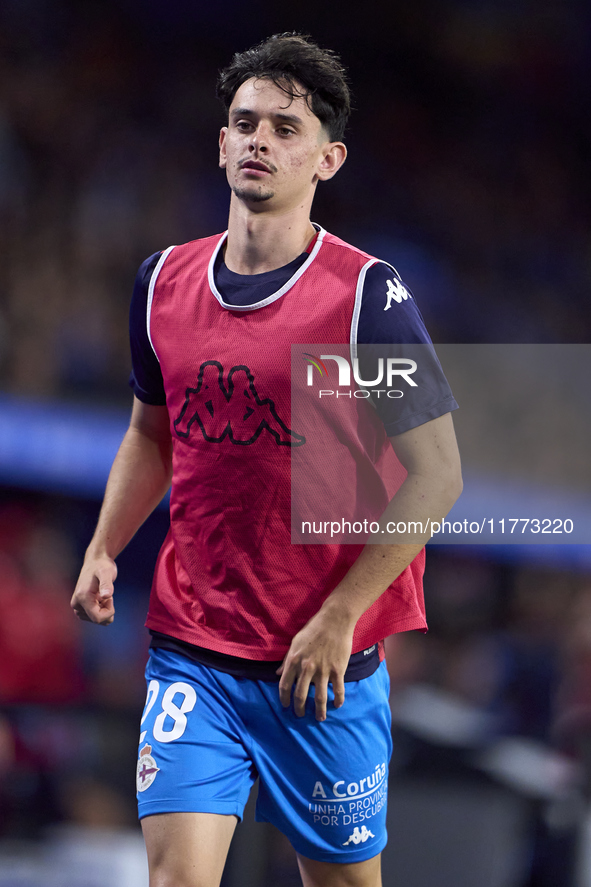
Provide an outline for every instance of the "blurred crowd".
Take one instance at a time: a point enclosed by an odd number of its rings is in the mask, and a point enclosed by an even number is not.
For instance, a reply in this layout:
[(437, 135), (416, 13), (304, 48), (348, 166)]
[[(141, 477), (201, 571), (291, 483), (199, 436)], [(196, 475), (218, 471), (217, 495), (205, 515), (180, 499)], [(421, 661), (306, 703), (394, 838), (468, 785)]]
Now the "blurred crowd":
[(143, 703), (144, 690), (143, 671), (148, 649), (142, 622), (147, 605), (147, 588), (139, 590), (123, 578), (116, 630), (103, 636), (77, 621), (68, 606), (79, 561), (82, 522), (79, 506), (30, 495), (27, 499), (9, 497), (0, 504), (0, 838), (32, 838), (57, 821), (114, 828), (135, 823), (133, 774), (128, 765), (137, 741), (137, 714)]

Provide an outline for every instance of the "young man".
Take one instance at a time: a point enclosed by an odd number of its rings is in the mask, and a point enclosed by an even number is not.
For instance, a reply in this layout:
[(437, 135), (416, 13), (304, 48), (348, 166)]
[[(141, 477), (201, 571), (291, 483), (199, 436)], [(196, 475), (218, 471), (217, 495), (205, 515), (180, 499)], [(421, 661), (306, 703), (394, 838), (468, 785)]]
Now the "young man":
[[(290, 456), (306, 437), (289, 427), (291, 343), (429, 342), (416, 305), (391, 268), (312, 225), (309, 215), (317, 183), (332, 178), (346, 159), (342, 136), (349, 111), (349, 94), (338, 58), (300, 35), (279, 35), (236, 57), (221, 75), (218, 89), (229, 115), (220, 135), (220, 160), (232, 191), (228, 233), (168, 249), (146, 260), (137, 278), (131, 310), (134, 404), (130, 426), (111, 471), (101, 515), (71, 604), (80, 618), (101, 624), (113, 622), (114, 560), (171, 485), (171, 528), (158, 559), (147, 624), (152, 634), (147, 701), (141, 725), (138, 767), (139, 808), (149, 857), (151, 887), (214, 887), (219, 883), (231, 838), (254, 780), (260, 776), (257, 818), (272, 821), (292, 840), (305, 887), (380, 886), (380, 853), (385, 843), (385, 805), (390, 744), (387, 674), (380, 641), (394, 631), (425, 627), (421, 585), (424, 541), (386, 545), (290, 545)], [(389, 442), (408, 474), (384, 513), (390, 521), (440, 519), (460, 494), (459, 460), (449, 411), (456, 405), (442, 376), (417, 414), (383, 415), (370, 443), (351, 427), (345, 445), (371, 479), (379, 477), (376, 465)]]

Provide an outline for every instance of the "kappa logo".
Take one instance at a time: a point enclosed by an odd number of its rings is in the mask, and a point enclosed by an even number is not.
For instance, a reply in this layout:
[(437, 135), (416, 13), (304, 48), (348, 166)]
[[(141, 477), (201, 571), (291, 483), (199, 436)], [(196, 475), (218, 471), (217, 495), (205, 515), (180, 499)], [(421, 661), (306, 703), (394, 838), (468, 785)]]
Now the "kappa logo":
[(356, 845), (360, 843), (364, 843), (371, 837), (376, 837), (365, 825), (360, 829), (356, 826), (351, 836), (344, 842), (342, 846), (346, 846), (351, 843)]
[(383, 310), (386, 311), (391, 307), (392, 299), (399, 303), (409, 298), (409, 293), (403, 285), (397, 280), (387, 280), (387, 302)]
[(209, 443), (219, 443), (227, 438), (233, 444), (243, 446), (254, 444), (264, 431), (271, 435), (278, 446), (296, 447), (306, 443), (306, 438), (287, 427), (278, 414), (273, 399), (260, 397), (256, 389), (254, 375), (246, 365), (232, 366), (227, 375), (227, 384), (224, 380), (224, 369), (219, 361), (209, 360), (201, 363), (196, 388), (186, 387), (184, 404), (173, 424), (177, 435), (182, 438), (189, 438), (193, 424), (199, 428), (204, 439)]
[(160, 770), (151, 754), (152, 748), (148, 744), (141, 749), (136, 772), (137, 791), (142, 792), (149, 788), (155, 780), (157, 774)]

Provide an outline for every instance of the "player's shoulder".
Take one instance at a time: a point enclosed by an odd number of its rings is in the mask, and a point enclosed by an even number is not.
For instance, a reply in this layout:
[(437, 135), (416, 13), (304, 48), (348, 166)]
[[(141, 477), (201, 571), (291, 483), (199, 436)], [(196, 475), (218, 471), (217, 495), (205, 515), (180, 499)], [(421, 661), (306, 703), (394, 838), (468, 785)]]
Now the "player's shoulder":
[[(334, 235), (329, 232), (324, 231), (323, 243), (341, 252), (341, 255), (346, 254), (356, 258), (364, 271), (364, 282), (365, 288), (383, 285), (387, 280), (396, 281), (403, 286), (401, 276), (393, 265)], [(407, 298), (412, 295), (406, 286), (404, 287), (407, 293)]]
[(227, 235), (227, 231), (201, 238), (195, 239), (182, 244), (169, 247), (170, 250), (177, 252), (191, 253), (200, 251), (206, 249), (215, 248), (223, 238), (224, 240)]
[(365, 265), (361, 273), (357, 289), (357, 299), (360, 304), (362, 312), (366, 314), (376, 312), (378, 317), (382, 317), (384, 311), (388, 311), (395, 305), (401, 306), (393, 313), (420, 314), (411, 290), (403, 281), (396, 268), (388, 262), (372, 257), (372, 261)]
[(217, 234), (195, 239), (184, 243), (171, 245), (164, 249), (160, 250), (160, 257), (168, 263), (173, 258), (183, 257), (185, 259), (193, 255), (198, 255), (203, 252), (207, 252), (211, 253), (220, 242), (227, 236), (227, 232), (223, 232)]
[(132, 297), (132, 310), (140, 304), (144, 305), (147, 299), (151, 280), (162, 255), (162, 251), (159, 250), (148, 257), (140, 265), (135, 278)]
[(403, 281), (397, 270), (388, 262), (376, 260), (366, 271), (362, 286), (358, 288), (359, 304), (358, 343), (429, 343), (430, 339), (420, 310), (410, 289)]
[(149, 261), (151, 265), (150, 276), (153, 282), (167, 277), (174, 276), (176, 272), (195, 263), (200, 263), (207, 265), (211, 257), (220, 243), (226, 236), (227, 232), (196, 239), (185, 243), (172, 245), (156, 253), (156, 262), (153, 255)]
[(338, 261), (344, 261), (349, 260), (359, 267), (359, 269), (367, 269), (372, 265), (380, 261), (376, 257), (346, 241), (327, 231), (322, 230), (320, 234), (325, 252), (329, 252), (335, 254)]

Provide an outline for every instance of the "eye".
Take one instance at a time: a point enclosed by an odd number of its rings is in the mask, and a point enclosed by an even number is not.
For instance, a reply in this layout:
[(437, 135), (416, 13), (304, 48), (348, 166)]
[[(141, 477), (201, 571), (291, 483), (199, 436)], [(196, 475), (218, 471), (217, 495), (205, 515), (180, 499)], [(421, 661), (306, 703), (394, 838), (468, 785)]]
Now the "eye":
[(285, 136), (289, 136), (294, 134), (294, 130), (288, 127), (282, 126), (283, 127), (279, 127), (277, 131), (280, 135)]
[(238, 130), (245, 131), (249, 131), (252, 127), (252, 122), (245, 120), (238, 120), (235, 125)]

